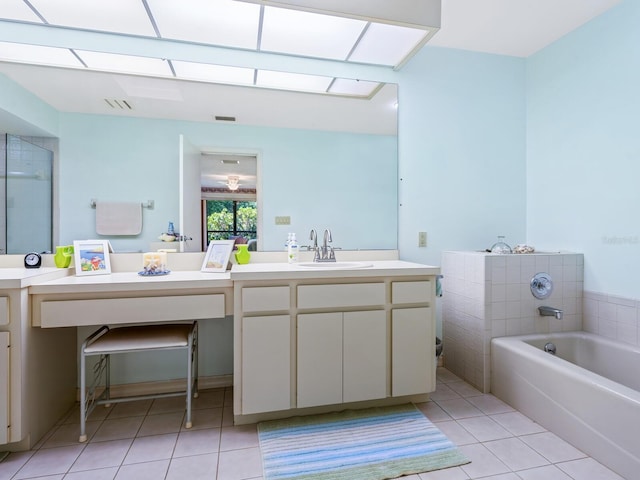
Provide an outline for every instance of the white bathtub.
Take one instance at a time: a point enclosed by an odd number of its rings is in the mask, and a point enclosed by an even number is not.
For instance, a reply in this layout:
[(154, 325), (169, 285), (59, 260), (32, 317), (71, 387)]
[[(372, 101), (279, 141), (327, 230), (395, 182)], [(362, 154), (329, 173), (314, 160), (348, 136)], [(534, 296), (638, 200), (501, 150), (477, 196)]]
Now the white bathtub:
[[(493, 338), (491, 342), (491, 390), (493, 394), (543, 426), (627, 479), (640, 478), (640, 349), (585, 332), (562, 333)], [(558, 351), (556, 357), (542, 350), (547, 342), (554, 342)]]

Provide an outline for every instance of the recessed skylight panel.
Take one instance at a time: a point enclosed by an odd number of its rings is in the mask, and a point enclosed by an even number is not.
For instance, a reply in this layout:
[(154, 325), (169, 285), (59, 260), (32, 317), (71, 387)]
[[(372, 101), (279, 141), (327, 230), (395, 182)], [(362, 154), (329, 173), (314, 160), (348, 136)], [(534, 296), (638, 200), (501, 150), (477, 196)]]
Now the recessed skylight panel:
[(255, 50), (257, 47), (260, 5), (229, 0), (147, 0), (148, 4), (161, 36), (165, 38)]
[(329, 89), (329, 93), (340, 95), (345, 95), (367, 97), (371, 95), (380, 84), (378, 82), (374, 82), (361, 80), (338, 78), (336, 78)]
[(0, 61), (5, 61), (34, 64), (80, 68), (84, 68), (80, 61), (72, 54), (70, 50), (63, 48), (31, 45), (5, 42), (0, 42)]
[(178, 79), (193, 80), (212, 83), (224, 83), (246, 85), (252, 85), (254, 77), (254, 69), (207, 64), (179, 61), (171, 61)]
[(300, 11), (269, 7), (265, 7), (260, 50), (296, 55), (341, 60), (345, 60), (366, 25), (364, 21)]
[(257, 76), (256, 85), (262, 87), (310, 92), (325, 93), (330, 85), (332, 79), (329, 77), (281, 72), (276, 71), (258, 70)]
[(124, 0), (29, 0), (49, 24), (82, 29), (104, 31), (155, 37), (156, 35), (150, 20), (147, 14), (142, 1)]
[(21, 21), (42, 23), (41, 19), (21, 0), (2, 0), (2, 5), (0, 9), (0, 19), (18, 20)]
[(173, 77), (173, 75), (167, 61), (161, 59), (108, 53), (79, 50), (75, 50), (79, 57), (86, 63), (88, 68), (94, 70), (152, 76)]
[(369, 27), (351, 56), (348, 60), (356, 62), (394, 66), (399, 65), (426, 36), (429, 32), (425, 30), (385, 24), (372, 23)]

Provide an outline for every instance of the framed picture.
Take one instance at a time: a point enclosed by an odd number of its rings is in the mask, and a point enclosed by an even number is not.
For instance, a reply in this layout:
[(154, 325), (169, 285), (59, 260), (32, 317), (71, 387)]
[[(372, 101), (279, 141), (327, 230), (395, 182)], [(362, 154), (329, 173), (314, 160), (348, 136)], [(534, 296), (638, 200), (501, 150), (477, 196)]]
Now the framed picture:
[(201, 269), (202, 272), (216, 272), (221, 273), (226, 271), (229, 260), (234, 247), (234, 240), (212, 240), (209, 244)]
[(85, 240), (81, 241), (74, 241), (74, 255), (76, 275), (86, 275), (111, 274), (111, 267), (109, 255), (110, 249), (110, 244), (108, 240)]

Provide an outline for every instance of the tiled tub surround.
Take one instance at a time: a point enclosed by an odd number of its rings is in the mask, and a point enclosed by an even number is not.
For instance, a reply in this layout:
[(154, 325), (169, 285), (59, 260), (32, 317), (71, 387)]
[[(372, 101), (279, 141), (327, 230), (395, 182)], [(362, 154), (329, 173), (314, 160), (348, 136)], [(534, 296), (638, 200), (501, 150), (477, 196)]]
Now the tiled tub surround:
[(583, 330), (625, 343), (640, 346), (639, 324), (640, 314), (640, 299), (626, 298), (589, 291), (585, 291), (583, 305)]
[[(490, 391), (490, 342), (492, 338), (502, 336), (582, 330), (583, 255), (574, 253), (543, 253), (502, 255), (468, 251), (443, 252), (442, 260), (443, 288), (443, 331), (444, 363), (448, 369), (485, 393)], [(553, 294), (546, 300), (535, 299), (530, 292), (530, 279), (538, 272), (550, 273), (554, 284)], [(554, 317), (543, 317), (538, 314), (537, 307), (543, 305), (563, 309), (563, 320), (558, 320)]]

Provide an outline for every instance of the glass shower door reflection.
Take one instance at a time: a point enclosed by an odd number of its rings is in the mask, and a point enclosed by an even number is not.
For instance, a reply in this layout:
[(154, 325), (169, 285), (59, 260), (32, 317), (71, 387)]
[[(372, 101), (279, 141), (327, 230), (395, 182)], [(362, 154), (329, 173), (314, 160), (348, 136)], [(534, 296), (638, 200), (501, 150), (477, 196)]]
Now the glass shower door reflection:
[(52, 152), (15, 136), (7, 135), (6, 142), (6, 168), (5, 172), (6, 184), (5, 201), (6, 223), (6, 242), (4, 246), (0, 244), (0, 249), (4, 248), (6, 254), (18, 254), (32, 251), (39, 252), (52, 252), (52, 184), (53, 156)]

